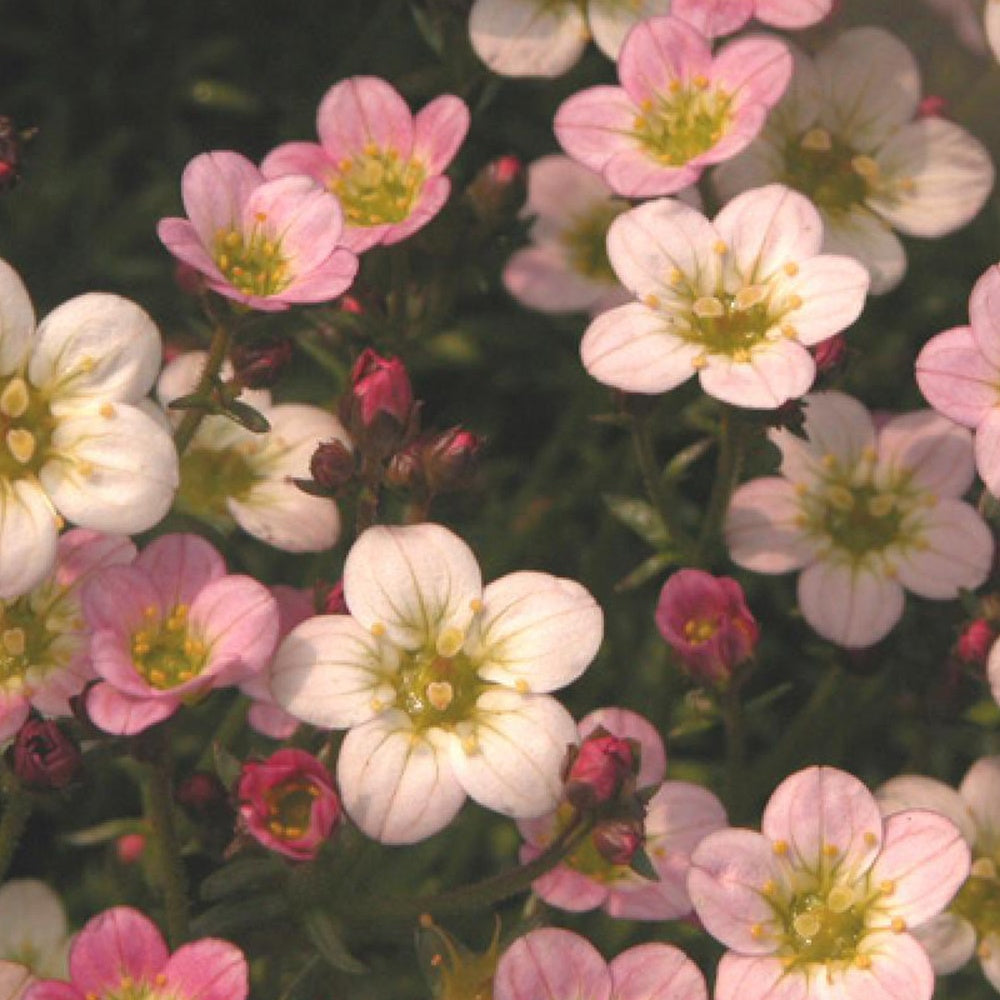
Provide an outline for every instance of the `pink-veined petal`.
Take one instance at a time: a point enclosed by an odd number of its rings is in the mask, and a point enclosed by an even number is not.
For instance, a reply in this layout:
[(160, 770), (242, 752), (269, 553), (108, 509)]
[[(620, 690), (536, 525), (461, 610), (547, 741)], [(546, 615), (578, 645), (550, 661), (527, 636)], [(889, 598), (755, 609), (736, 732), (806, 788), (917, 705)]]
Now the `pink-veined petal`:
[(876, 486), (887, 486), (903, 480), (918, 490), (931, 492), (937, 496), (954, 498), (963, 495), (972, 483), (974, 475), (972, 436), (969, 431), (931, 410), (920, 410), (892, 417), (878, 433), (878, 463), (875, 474)]
[(995, 842), (1000, 836), (1000, 756), (989, 756), (980, 759), (973, 764), (961, 782), (959, 790), (977, 830), (976, 840), (982, 839), (987, 845)]
[(921, 775), (905, 774), (891, 779), (876, 790), (876, 799), (884, 816), (910, 809), (932, 810), (947, 818), (960, 829), (968, 844), (974, 844), (976, 837), (976, 828), (962, 795), (955, 789), (941, 781)]
[(163, 937), (152, 921), (136, 910), (128, 907), (115, 907), (91, 919), (77, 936), (71, 950), (69, 962), (72, 982), (82, 993), (100, 996), (117, 991), (124, 976), (136, 981), (151, 982), (163, 969), (169, 956)]
[(726, 516), (724, 532), (731, 559), (738, 565), (760, 573), (783, 573), (802, 568), (816, 558), (816, 548), (797, 521), (801, 513), (799, 499), (791, 482), (781, 477), (763, 477), (742, 485), (734, 493)]
[(452, 95), (441, 95), (430, 102), (415, 115), (414, 124), (413, 156), (422, 162), (429, 174), (438, 174), (445, 170), (454, 158), (469, 129), (470, 121), (469, 109), (463, 100)]
[(808, 392), (815, 378), (816, 368), (813, 356), (800, 344), (783, 338), (752, 352), (749, 362), (738, 362), (725, 355), (709, 355), (707, 366), (700, 369), (699, 380), (704, 391), (714, 397), (735, 406), (758, 409), (773, 409)]
[(505, 951), (498, 964), (493, 983), (493, 999), (498, 1000), (611, 1000), (611, 976), (603, 957), (587, 940), (572, 932), (558, 928), (540, 928), (520, 937)]
[(624, 89), (637, 105), (646, 100), (656, 101), (661, 95), (667, 92), (674, 81), (685, 86), (697, 76), (712, 77), (714, 68), (709, 43), (705, 37), (686, 22), (676, 17), (655, 18), (641, 22), (629, 33), (618, 60), (619, 79)]
[(582, 740), (601, 727), (619, 738), (637, 740), (641, 749), (640, 768), (636, 776), (636, 788), (641, 789), (662, 783), (666, 772), (666, 750), (659, 732), (645, 717), (627, 709), (610, 707), (598, 709), (587, 714), (577, 724)]
[(576, 93), (561, 104), (556, 112), (553, 127), (558, 142), (566, 153), (581, 164), (599, 173), (613, 156), (622, 151), (637, 148), (632, 132), (638, 109), (624, 88), (608, 86), (595, 86)]
[(975, 955), (978, 935), (973, 925), (963, 918), (953, 913), (947, 911), (912, 929), (911, 933), (927, 953), (937, 975), (947, 975), (956, 971)]
[(186, 214), (204, 246), (211, 248), (218, 233), (236, 227), (241, 217), (242, 208), (250, 194), (263, 180), (261, 173), (248, 158), (231, 151), (214, 151), (198, 155), (190, 161), (183, 172), (181, 181), (182, 197)]
[(903, 996), (910, 1000), (930, 1000), (934, 989), (933, 969), (925, 951), (910, 934), (887, 931), (868, 933), (859, 944), (858, 952), (870, 958), (870, 965), (863, 970), (855, 964), (846, 965), (840, 985), (844, 996), (856, 1000), (900, 1000)]
[(171, 696), (135, 698), (122, 693), (105, 680), (89, 689), (86, 698), (87, 713), (91, 721), (106, 732), (118, 735), (135, 735), (173, 715), (180, 706), (180, 702)]
[(988, 360), (977, 343), (971, 328), (966, 326), (949, 329), (930, 339), (918, 355), (916, 362), (916, 379), (921, 392), (935, 410), (952, 420), (969, 427), (974, 427), (989, 416), (992, 410), (1000, 405), (1000, 369)]
[(754, 15), (758, 20), (770, 25), (788, 30), (796, 30), (815, 24), (827, 16), (832, 11), (834, 0), (756, 0)]
[(740, 29), (753, 16), (755, 0), (674, 0), (672, 12), (675, 16), (685, 20), (703, 34), (711, 38), (730, 34)]
[(201, 590), (226, 574), (226, 564), (220, 553), (203, 537), (189, 533), (174, 533), (157, 538), (144, 548), (133, 564), (152, 583), (160, 597), (159, 605), (168, 612), (180, 604), (190, 606)]
[(332, 175), (336, 173), (336, 166), (322, 146), (317, 143), (299, 141), (282, 144), (274, 149), (265, 157), (260, 166), (261, 174), (269, 180), (291, 174), (302, 174), (310, 177), (323, 186), (328, 184)]
[(165, 978), (164, 990), (175, 993), (179, 997), (201, 1000), (245, 1000), (249, 992), (249, 972), (247, 962), (239, 948), (225, 941), (209, 938), (204, 938), (183, 946), (171, 955), (162, 973)]
[[(809, 977), (800, 970), (789, 972), (779, 958), (768, 956), (755, 956), (726, 952), (719, 963), (714, 994), (715, 1000), (814, 1000)], [(862, 1000), (862, 998), (851, 996), (848, 1000)], [(833, 1000), (825, 996), (822, 1000)]]
[(409, 107), (396, 90), (384, 80), (373, 76), (355, 76), (337, 83), (324, 95), (317, 112), (317, 131), (322, 145), (334, 163), (360, 155), (370, 144), (382, 150), (395, 150), (404, 161), (410, 158), (413, 141), (413, 119)]
[(879, 295), (890, 291), (900, 283), (906, 271), (906, 255), (903, 245), (888, 225), (872, 212), (861, 206), (854, 206), (846, 213), (834, 216), (824, 213), (825, 235), (823, 248), (824, 252), (852, 257), (860, 261), (868, 270), (871, 276), (870, 294)]
[(862, 313), (870, 283), (870, 276), (865, 267), (852, 258), (835, 255), (824, 254), (799, 262), (797, 276), (787, 281), (787, 291), (800, 297), (802, 306), (787, 313), (785, 318), (796, 330), (799, 344), (812, 346), (849, 327)]
[(696, 965), (679, 949), (670, 945), (658, 943), (649, 943), (630, 948), (617, 956), (609, 965), (613, 987), (613, 1000), (709, 1000), (704, 977)]
[(794, 69), (793, 57), (787, 45), (779, 39), (762, 35), (731, 42), (722, 47), (713, 60), (711, 75), (713, 82), (719, 83), (725, 92), (732, 95), (738, 107), (743, 104), (758, 103), (770, 108), (778, 102), (788, 85)]
[(29, 295), (23, 282), (17, 273), (6, 261), (0, 260), (0, 375), (9, 375), (20, 369), (30, 354), (35, 331), (35, 314)]
[(969, 312), (972, 335), (979, 349), (993, 367), (1000, 368), (1000, 266), (995, 265), (986, 270), (977, 280), (970, 295)]
[(638, 23), (652, 17), (665, 15), (671, 12), (672, 0), (632, 0), (628, 5), (623, 5), (617, 0), (589, 0), (587, 7), (589, 27), (595, 43), (602, 52), (613, 60), (617, 60), (624, 42), (631, 29)]

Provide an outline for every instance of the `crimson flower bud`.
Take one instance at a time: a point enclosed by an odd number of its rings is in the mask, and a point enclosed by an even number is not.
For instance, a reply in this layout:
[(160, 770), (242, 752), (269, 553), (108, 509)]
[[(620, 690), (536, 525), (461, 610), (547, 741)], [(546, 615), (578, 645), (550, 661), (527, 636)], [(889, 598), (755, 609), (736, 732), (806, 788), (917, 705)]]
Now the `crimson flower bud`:
[(20, 174), (24, 143), (34, 135), (37, 130), (31, 129), (23, 132), (18, 130), (13, 120), (8, 116), (0, 115), (0, 191), (8, 190), (14, 186), (20, 178)]
[(836, 334), (815, 346), (812, 351), (818, 373), (829, 373), (841, 367), (847, 357), (847, 346), (845, 338), (841, 334)]
[(600, 822), (592, 832), (591, 837), (593, 845), (603, 858), (611, 864), (629, 866), (638, 851), (643, 847), (645, 839), (643, 820), (636, 818), (614, 818)]
[(53, 720), (28, 719), (16, 735), (12, 750), (14, 771), (23, 782), (41, 789), (57, 789), (65, 787), (76, 777), (82, 766), (82, 757), (79, 747)]
[(486, 221), (495, 221), (508, 214), (513, 214), (523, 202), (526, 194), (526, 182), (524, 165), (519, 158), (510, 153), (487, 163), (476, 175), (466, 190), (466, 196), (478, 216)]
[(424, 478), (431, 493), (449, 492), (467, 487), (478, 465), (478, 455), (485, 441), (482, 437), (460, 427), (456, 426), (428, 439), (422, 450), (422, 462)]
[(324, 614), (335, 615), (339, 615), (350, 614), (344, 598), (344, 588), (343, 581), (340, 580), (329, 588), (323, 597), (322, 602), (322, 610)]
[(138, 861), (144, 851), (146, 844), (146, 838), (144, 834), (138, 833), (131, 833), (120, 836), (115, 843), (115, 853), (123, 865), (130, 865)]
[(291, 341), (283, 337), (271, 336), (257, 339), (248, 343), (239, 343), (232, 350), (230, 356), (233, 365), (235, 377), (240, 384), (249, 388), (269, 388), (275, 385), (291, 360), (293, 352)]
[(314, 481), (326, 490), (332, 493), (337, 491), (351, 481), (355, 473), (355, 458), (351, 451), (339, 440), (333, 439), (319, 445), (310, 460), (310, 472)]
[(178, 785), (175, 795), (176, 801), (195, 817), (208, 817), (226, 809), (228, 804), (226, 791), (219, 779), (213, 774), (203, 771), (197, 771), (187, 777)]
[(961, 634), (955, 646), (955, 655), (963, 662), (980, 666), (986, 663), (991, 648), (997, 634), (985, 619), (977, 619), (970, 623)]
[(700, 683), (721, 685), (727, 683), (734, 671), (752, 655), (759, 637), (759, 628), (747, 606), (742, 589), (736, 581), (727, 577), (716, 577), (697, 569), (682, 569), (672, 575), (661, 590), (655, 614), (656, 625), (664, 638), (677, 654), (687, 672)]
[(565, 795), (566, 799), (579, 809), (592, 809), (617, 797), (627, 779), (638, 771), (637, 755), (630, 741), (610, 734), (598, 729), (580, 745), (567, 769)]
[(370, 428), (381, 413), (403, 427), (408, 423), (413, 403), (413, 395), (410, 380), (403, 362), (398, 358), (384, 358), (370, 348), (365, 350), (356, 362), (351, 374), (352, 398), (357, 406), (362, 426)]
[(924, 97), (918, 105), (917, 112), (917, 118), (938, 117), (942, 117), (947, 114), (948, 106), (948, 101), (943, 97), (939, 95), (929, 94)]
[(241, 820), (246, 831), (265, 847), (297, 860), (309, 860), (315, 857), (322, 843), (329, 837), (341, 818), (341, 806), (329, 772), (318, 759), (299, 749), (281, 749), (265, 761), (244, 763), (238, 785)]
[(339, 305), (341, 311), (354, 315), (362, 315), (365, 311), (360, 301), (354, 296), (345, 294), (340, 298)]

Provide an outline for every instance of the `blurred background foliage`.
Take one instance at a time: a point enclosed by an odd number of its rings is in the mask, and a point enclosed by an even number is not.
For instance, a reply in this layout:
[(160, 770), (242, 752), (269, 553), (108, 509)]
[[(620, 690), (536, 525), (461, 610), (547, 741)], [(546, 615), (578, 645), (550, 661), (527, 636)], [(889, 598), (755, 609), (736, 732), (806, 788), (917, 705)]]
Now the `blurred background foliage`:
[[(280, 141), (314, 138), (315, 107), (330, 85), (352, 74), (386, 77), (417, 107), (443, 91), (460, 94), (473, 108), (471, 133), (451, 170), (456, 194), (448, 210), (420, 236), (400, 247), (367, 254), (359, 287), (395, 296), (387, 316), (344, 327), (333, 308), (268, 322), (309, 342), (333, 326), (338, 333), (324, 368), (303, 350), (276, 396), (329, 404), (341, 391), (352, 356), (368, 342), (407, 361), (428, 427), (461, 423), (488, 439), (475, 489), (440, 501), (431, 512), (474, 545), (488, 579), (517, 568), (534, 568), (576, 577), (593, 591), (606, 611), (606, 640), (597, 662), (563, 699), (578, 716), (602, 704), (642, 710), (670, 737), (671, 774), (721, 789), (722, 735), (714, 705), (681, 677), (653, 626), (652, 612), (666, 565), (629, 590), (615, 586), (653, 553), (647, 543), (612, 514), (607, 498), (643, 495), (619, 399), (585, 375), (576, 352), (586, 317), (545, 317), (519, 308), (499, 285), (500, 266), (525, 233), (514, 213), (481, 227), (461, 193), (486, 163), (509, 152), (527, 162), (557, 149), (550, 125), (557, 104), (584, 85), (614, 81), (614, 67), (593, 50), (567, 75), (554, 81), (501, 81), (478, 64), (465, 36), (469, 0), (299, 0), (295, 3), (219, 0), (1, 0), (0, 5), (0, 112), (39, 132), (25, 152), (22, 183), (0, 198), (0, 254), (22, 273), (41, 315), (71, 295), (101, 288), (134, 298), (155, 317), (168, 344), (191, 347), (205, 341), (204, 319), (175, 283), (173, 262), (154, 235), (160, 217), (180, 214), (180, 175), (188, 160), (207, 149), (234, 149), (257, 161)], [(746, 686), (751, 763), (742, 821), (752, 823), (776, 782), (811, 761), (842, 765), (873, 785), (905, 769), (956, 781), (977, 755), (1000, 751), (996, 716), (979, 681), (948, 669), (947, 653), (973, 606), (908, 599), (907, 615), (886, 641), (862, 654), (849, 654), (818, 639), (795, 613), (794, 579), (737, 573), (721, 551), (711, 569), (739, 576), (763, 631), (756, 670)], [(823, 386), (844, 388), (875, 408), (903, 410), (923, 405), (912, 376), (915, 354), (933, 333), (965, 322), (973, 281), (998, 257), (998, 200), (995, 194), (973, 224), (944, 240), (906, 242), (911, 267), (899, 290), (871, 302), (848, 336), (848, 364)], [(141, 811), (125, 760), (114, 770), (109, 748), (91, 755), (90, 778), (36, 817), (16, 871), (48, 878), (64, 892), (77, 922), (113, 902), (129, 900), (157, 915), (156, 896), (101, 843), (80, 848), (67, 842), (65, 832)], [(292, 996), (399, 998), (427, 995), (416, 976), (409, 927), (349, 940), (376, 974), (358, 978), (319, 963), (290, 911), (234, 897), (228, 922), (211, 928), (263, 953), (281, 946), (284, 962), (257, 962), (267, 996), (279, 994), (300, 971)], [(947, 22), (917, 0), (844, 0), (834, 20), (797, 38), (809, 50), (848, 24), (881, 24), (902, 37), (922, 63), (926, 93), (944, 97), (946, 111), (1000, 155), (1000, 70), (989, 54), (964, 47)], [(351, 892), (406, 893), (460, 884), (513, 862), (519, 840), (513, 826), (469, 805), (455, 826), (412, 851), (371, 848), (354, 871)], [(691, 385), (650, 402), (661, 460), (714, 433), (719, 411)], [(319, 558), (285, 557), (239, 536), (215, 537), (237, 569), (296, 584), (338, 579), (345, 546)], [(586, 931), (608, 954), (640, 940), (670, 938), (707, 961), (716, 949), (686, 924), (646, 926), (551, 913), (548, 918)], [(226, 707), (224, 695), (190, 712), (177, 753), (183, 767), (192, 767)], [(681, 519), (696, 525), (711, 485), (714, 457), (711, 447), (683, 473)], [(936, 996), (972, 1000), (993, 995), (976, 972), (940, 982)], [(217, 865), (219, 852), (191, 827), (190, 861), (194, 881)], [(749, 452), (747, 475), (773, 470), (776, 455), (759, 434)], [(462, 935), (479, 948), (489, 941), (493, 917), (483, 914), (462, 924)], [(267, 743), (240, 734), (234, 752), (268, 751)]]

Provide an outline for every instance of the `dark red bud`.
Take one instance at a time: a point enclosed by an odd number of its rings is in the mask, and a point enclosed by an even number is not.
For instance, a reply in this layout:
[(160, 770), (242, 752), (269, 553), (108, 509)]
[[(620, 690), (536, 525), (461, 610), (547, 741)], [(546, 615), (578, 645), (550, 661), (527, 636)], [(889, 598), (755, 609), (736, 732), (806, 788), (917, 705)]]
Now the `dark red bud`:
[(596, 826), (591, 835), (593, 844), (602, 857), (611, 864), (626, 866), (630, 865), (637, 852), (643, 847), (645, 839), (643, 820), (626, 818), (604, 820)]
[(845, 338), (841, 335), (837, 334), (819, 343), (812, 351), (818, 373), (829, 373), (840, 367), (845, 361), (847, 354), (847, 346)]
[(523, 203), (526, 191), (525, 169), (521, 159), (508, 153), (488, 163), (476, 174), (466, 191), (466, 195), (476, 214), (485, 220), (495, 220), (507, 214), (513, 214)]
[(322, 600), (322, 609), (323, 613), (333, 615), (339, 615), (350, 614), (344, 598), (344, 586), (341, 579), (327, 590)]
[(239, 343), (231, 350), (231, 359), (237, 381), (243, 386), (250, 388), (269, 388), (275, 385), (292, 358), (293, 350), (291, 341), (283, 337), (272, 336), (258, 339), (248, 343)]
[(13, 120), (9, 116), (0, 115), (0, 191), (8, 190), (14, 186), (20, 178), (20, 174), (24, 144), (33, 137), (38, 129), (31, 129), (22, 131), (18, 130)]
[(920, 102), (917, 109), (917, 118), (938, 117), (942, 117), (947, 115), (948, 107), (948, 102), (943, 96), (930, 94), (924, 97)]
[(57, 789), (65, 787), (76, 777), (82, 766), (82, 757), (79, 747), (54, 721), (48, 720), (29, 719), (17, 733), (13, 747), (13, 769), (20, 779), (27, 784), (44, 789)]
[(483, 437), (457, 426), (430, 438), (423, 449), (423, 473), (431, 493), (448, 492), (467, 488), (478, 466), (478, 456), (484, 443)]
[(315, 482), (330, 492), (335, 492), (351, 481), (355, 473), (355, 458), (351, 451), (338, 439), (319, 444), (310, 461), (310, 472)]
[(583, 742), (567, 770), (565, 794), (567, 800), (579, 809), (592, 809), (617, 797), (626, 779), (637, 771), (637, 760), (631, 743), (627, 740), (608, 734), (592, 735)]
[(197, 771), (184, 779), (178, 786), (175, 795), (176, 801), (195, 817), (204, 818), (228, 807), (226, 791), (221, 782), (213, 773), (202, 771)]
[(983, 619), (977, 619), (969, 624), (962, 633), (955, 646), (955, 654), (962, 661), (969, 664), (982, 665), (986, 663), (991, 648), (996, 637), (996, 633), (989, 623)]
[(358, 358), (351, 373), (352, 395), (364, 427), (371, 427), (379, 414), (385, 414), (403, 427), (408, 423), (413, 403), (413, 395), (410, 380), (403, 362), (398, 358), (384, 358), (369, 348)]

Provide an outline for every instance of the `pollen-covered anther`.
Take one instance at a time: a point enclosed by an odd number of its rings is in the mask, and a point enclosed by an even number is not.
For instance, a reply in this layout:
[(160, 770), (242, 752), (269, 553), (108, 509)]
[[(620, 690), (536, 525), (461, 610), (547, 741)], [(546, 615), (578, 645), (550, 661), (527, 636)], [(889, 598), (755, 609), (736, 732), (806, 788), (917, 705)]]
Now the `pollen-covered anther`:
[(840, 853), (840, 849), (835, 844), (827, 843), (823, 845), (822, 850), (824, 855), (829, 858), (836, 858)]
[(906, 922), (901, 916), (896, 916), (892, 918), (890, 926), (893, 931), (898, 934), (907, 931), (907, 926)]
[(646, 306), (652, 309), (657, 309), (661, 304), (660, 298), (654, 294), (649, 294), (644, 297), (643, 301)]
[(435, 681), (428, 684), (425, 690), (425, 694), (428, 702), (438, 711), (442, 712), (448, 709), (454, 699), (454, 690), (451, 684), (446, 681)]
[(835, 914), (841, 914), (845, 913), (854, 905), (855, 899), (853, 891), (845, 886), (834, 886), (829, 892), (827, 896), (827, 906), (830, 911)]
[(893, 494), (877, 494), (869, 499), (867, 506), (870, 513), (875, 517), (879, 518), (884, 517), (891, 513), (897, 500)]
[(7, 653), (12, 656), (20, 656), (25, 652), (26, 646), (26, 635), (23, 629), (18, 627), (14, 627), (3, 631), (2, 635), (0, 635), (0, 642)]
[(783, 840), (778, 840), (773, 842), (772, 847), (773, 853), (778, 856), (784, 856), (788, 854), (789, 850), (789, 845), (787, 841)]
[(454, 627), (450, 627), (443, 630), (438, 636), (435, 645), (435, 649), (440, 656), (448, 658), (456, 655), (461, 649), (465, 640), (465, 635), (463, 631)]
[(822, 921), (820, 916), (815, 912), (807, 911), (798, 914), (793, 918), (792, 925), (796, 934), (805, 939), (812, 939), (819, 933), (822, 928)]
[(477, 614), (481, 613), (483, 609), (483, 601), (477, 598), (472, 598), (469, 603), (470, 610)]
[(683, 272), (677, 268), (672, 268), (669, 272), (667, 278), (668, 281), (671, 286), (675, 286), (679, 285), (683, 282), (684, 278)]
[(106, 419), (110, 419), (114, 418), (116, 414), (116, 410), (113, 404), (109, 402), (103, 402), (99, 408), (99, 412), (102, 417)]
[(691, 306), (691, 310), (695, 316), (704, 319), (709, 319), (722, 317), (725, 313), (725, 308), (722, 302), (718, 298), (711, 296), (704, 296), (695, 300)]
[(744, 348), (737, 348), (732, 353), (733, 361), (737, 363), (748, 363), (751, 359), (751, 355), (750, 351)]
[(990, 959), (992, 955), (992, 951), (986, 940), (982, 940), (978, 945), (976, 950), (977, 956), (982, 960)]
[(857, 954), (854, 959), (854, 965), (858, 968), (864, 970), (871, 968), (872, 960), (867, 954)]
[(166, 986), (168, 980), (166, 975), (162, 973), (158, 973), (154, 978), (154, 982), (157, 987), (162, 987)]
[(758, 923), (755, 923), (750, 926), (750, 935), (756, 940), (760, 940), (764, 938), (766, 932), (764, 926)]
[(880, 173), (880, 169), (878, 164), (872, 157), (862, 154), (853, 157), (851, 161), (851, 167), (854, 172), (866, 180), (873, 181), (877, 179)]
[(23, 428), (12, 428), (5, 434), (5, 440), (8, 450), (17, 462), (23, 465), (31, 461), (36, 449), (36, 439), (31, 432)]
[(863, 837), (865, 844), (869, 847), (874, 847), (880, 843), (880, 837), (874, 832), (869, 830), (864, 833)]
[(782, 269), (787, 276), (792, 277), (796, 276), (799, 272), (799, 265), (793, 261), (789, 261), (784, 264)]
[(386, 625), (381, 622), (374, 622), (370, 627), (370, 632), (374, 637), (379, 638), (386, 634)]
[(896, 890), (896, 884), (893, 880), (885, 879), (879, 885), (879, 892), (884, 895), (891, 895)]
[(820, 128), (814, 128), (807, 131), (802, 137), (800, 141), (800, 146), (804, 149), (814, 151), (829, 151), (832, 147), (832, 138), (830, 134), (827, 130)]
[(769, 897), (776, 895), (778, 888), (777, 883), (772, 879), (767, 879), (761, 887), (762, 894)]
[(729, 247), (723, 240), (719, 240), (714, 243), (713, 248), (716, 253), (721, 256), (728, 253)]
[(735, 297), (735, 304), (737, 309), (743, 311), (749, 310), (763, 302), (767, 296), (767, 287), (755, 284), (742, 287)]
[(530, 693), (530, 686), (524, 678), (518, 678), (515, 682), (514, 686), (517, 691), (522, 694)]
[(797, 339), (799, 335), (797, 328), (793, 325), (789, 323), (783, 323), (780, 328), (780, 332), (786, 339), (793, 340)]
[(706, 89), (709, 85), (709, 78), (702, 74), (697, 74), (692, 80), (693, 85), (700, 89)]
[(838, 484), (834, 484), (827, 487), (825, 494), (827, 501), (832, 507), (845, 512), (851, 511), (854, 507), (855, 500), (854, 495), (850, 490), (845, 487)]
[(708, 363), (708, 357), (706, 353), (702, 352), (692, 358), (691, 363), (694, 370), (698, 371), (707, 367)]
[(793, 311), (801, 308), (803, 304), (803, 299), (798, 294), (794, 294), (789, 295), (786, 301), (786, 305), (788, 309)]
[(0, 413), (10, 418), (17, 418), (23, 415), (26, 411), (30, 402), (27, 386), (23, 378), (15, 377), (6, 386), (0, 396)]

